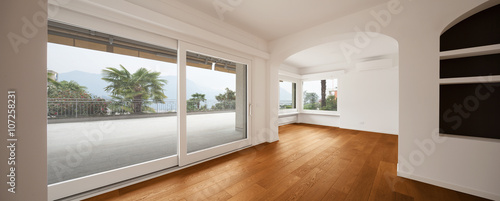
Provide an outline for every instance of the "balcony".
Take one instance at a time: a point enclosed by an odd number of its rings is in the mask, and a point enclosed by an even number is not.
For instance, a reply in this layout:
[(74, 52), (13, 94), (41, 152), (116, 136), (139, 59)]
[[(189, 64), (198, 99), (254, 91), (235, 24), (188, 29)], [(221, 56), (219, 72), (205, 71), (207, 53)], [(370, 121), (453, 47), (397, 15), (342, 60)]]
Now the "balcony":
[[(47, 128), (48, 154), (48, 183), (51, 184), (145, 162), (177, 154), (177, 118), (175, 109), (177, 106), (175, 101), (166, 101), (162, 103), (156, 103), (152, 101), (146, 101), (142, 103), (140, 112), (129, 111), (134, 103), (124, 103), (109, 101), (90, 101), (69, 99), (63, 100), (49, 99), (48, 122)], [(188, 152), (196, 151), (246, 138), (246, 132), (236, 129), (236, 114), (234, 109), (215, 110), (214, 104), (204, 103), (196, 110), (190, 111), (187, 116), (188, 144)], [(214, 110), (209, 110), (205, 108), (213, 108)]]

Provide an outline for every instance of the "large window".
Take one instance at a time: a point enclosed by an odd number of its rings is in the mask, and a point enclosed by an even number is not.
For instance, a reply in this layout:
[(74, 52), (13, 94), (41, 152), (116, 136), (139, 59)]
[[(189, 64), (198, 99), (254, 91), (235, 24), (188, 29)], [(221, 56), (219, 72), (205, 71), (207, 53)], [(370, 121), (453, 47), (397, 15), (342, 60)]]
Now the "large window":
[(326, 80), (321, 80), (303, 81), (303, 110), (314, 110), (333, 111), (337, 111), (338, 89), (338, 79), (324, 79)]
[(177, 75), (176, 50), (172, 49), (144, 45), (140, 43), (101, 34), (84, 34), (75, 29), (63, 29), (56, 25), (49, 28), (48, 58), (47, 68), (48, 72), (47, 132), (48, 146), (48, 184), (58, 183), (99, 173), (172, 156), (177, 154)]
[(280, 100), (279, 101), (279, 107), (281, 110), (288, 109), (296, 109), (296, 83), (287, 81), (280, 80), (279, 88), (280, 86), (279, 96)]
[(154, 45), (58, 23), (50, 22), (48, 36), (47, 89), (47, 121), (48, 179), (49, 199), (54, 200), (127, 180), (170, 168), (181, 167), (251, 145), (248, 113), (250, 106), (248, 97), (250, 60), (192, 44), (167, 38), (160, 40), (165, 46)]

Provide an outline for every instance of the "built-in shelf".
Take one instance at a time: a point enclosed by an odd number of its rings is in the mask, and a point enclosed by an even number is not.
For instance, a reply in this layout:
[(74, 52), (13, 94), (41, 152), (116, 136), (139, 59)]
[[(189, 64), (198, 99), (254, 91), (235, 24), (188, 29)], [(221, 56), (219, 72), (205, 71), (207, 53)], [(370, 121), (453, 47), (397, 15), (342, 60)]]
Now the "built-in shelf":
[(448, 78), (440, 79), (440, 83), (441, 85), (452, 84), (461, 84), (480, 83), (487, 83), (500, 82), (500, 75), (495, 75), (497, 76), (486, 76), (468, 77), (452, 78)]
[(500, 29), (497, 24), (500, 16), (500, 5), (496, 5), (479, 12), (462, 20), (443, 33), (440, 38), (440, 47), (439, 86), (439, 126), (441, 133), (474, 139), (479, 138), (500, 139), (500, 126), (499, 122), (500, 116), (500, 93), (493, 93), (500, 83)]
[[(440, 60), (464, 58), (469, 57), (488, 55), (495, 54), (500, 54), (500, 44), (496, 44), (494, 45), (490, 45), (477, 47), (460, 49), (440, 52)], [(462, 84), (479, 83), (483, 83), (500, 82), (500, 75), (491, 75), (489, 76), (480, 76), (468, 77), (446, 78), (440, 78), (440, 85), (453, 84)]]
[(500, 44), (493, 44), (495, 45), (490, 45), (477, 47), (452, 50), (440, 52), (440, 60), (459, 58), (477, 56), (493, 54), (497, 54), (500, 53)]

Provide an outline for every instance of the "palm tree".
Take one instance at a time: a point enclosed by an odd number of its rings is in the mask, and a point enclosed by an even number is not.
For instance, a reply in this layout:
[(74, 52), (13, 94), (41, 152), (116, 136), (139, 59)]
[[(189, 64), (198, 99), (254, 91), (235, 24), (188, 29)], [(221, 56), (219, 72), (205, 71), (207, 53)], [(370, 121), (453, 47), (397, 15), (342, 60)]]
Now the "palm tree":
[(193, 108), (199, 110), (202, 108), (200, 108), (200, 104), (201, 102), (205, 102), (206, 101), (205, 96), (205, 94), (196, 93), (191, 95), (192, 99), (191, 97), (188, 101), (192, 104), (194, 104), (192, 105), (197, 107)]
[(75, 81), (72, 80), (68, 82), (64, 80), (60, 82), (58, 82), (48, 77), (48, 81), (53, 80), (49, 83), (47, 93), (48, 94), (48, 98), (89, 98), (91, 97), (88, 91), (87, 92), (87, 87), (81, 85)]
[(321, 107), (325, 107), (326, 105), (326, 80), (321, 80)]
[(87, 88), (87, 87), (81, 85), (75, 81), (72, 80), (70, 81), (69, 82), (64, 80), (64, 81), (59, 82), (58, 84), (61, 89), (73, 92), (82, 93), (82, 92), (86, 92)]
[(220, 94), (215, 97), (216, 99), (219, 103), (216, 103), (213, 107), (212, 105), (212, 109), (221, 110), (231, 109), (235, 109), (235, 104), (236, 96), (235, 91), (233, 91), (228, 88), (225, 88), (226, 92), (224, 94)]
[(124, 67), (120, 65), (121, 69), (110, 67), (108, 67), (102, 71), (103, 75), (103, 80), (110, 83), (109, 85), (104, 88), (106, 92), (111, 92), (112, 99), (113, 98), (123, 102), (132, 102), (131, 107), (131, 112), (136, 113), (141, 113), (143, 101), (151, 99), (158, 102), (164, 103), (163, 99), (167, 98), (162, 88), (167, 84), (167, 80), (161, 79), (159, 77), (161, 73), (159, 72), (152, 72), (144, 68), (139, 68), (136, 72), (132, 74)]
[(47, 81), (48, 85), (60, 86), (59, 85), (59, 83), (54, 79), (55, 75), (55, 73), (47, 72)]

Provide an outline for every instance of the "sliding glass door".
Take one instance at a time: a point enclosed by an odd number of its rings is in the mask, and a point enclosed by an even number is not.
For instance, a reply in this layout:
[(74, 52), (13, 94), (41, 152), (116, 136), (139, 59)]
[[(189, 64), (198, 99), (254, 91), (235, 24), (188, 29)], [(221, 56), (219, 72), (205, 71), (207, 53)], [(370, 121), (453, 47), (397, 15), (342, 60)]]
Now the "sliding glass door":
[(185, 126), (186, 130), (181, 129), (181, 136), (186, 136), (180, 141), (181, 151), (180, 166), (218, 155), (233, 150), (250, 145), (248, 130), (248, 113), (249, 105), (247, 100), (248, 96), (248, 67), (249, 61), (231, 55), (225, 54), (206, 48), (201, 47), (186, 43), (181, 43), (179, 50), (185, 59), (181, 66), (181, 74), (185, 74), (185, 80), (181, 80), (185, 86), (185, 94), (179, 95), (185, 97), (184, 105), (186, 115), (181, 117), (181, 128)]
[(154, 45), (62, 24), (51, 22), (49, 27), (47, 75), (47, 140), (49, 200), (53, 200), (62, 198), (169, 168), (177, 168), (245, 147), (250, 145), (249, 124), (249, 75), (250, 61), (239, 57), (183, 42), (172, 41), (169, 45)]
[(56, 199), (136, 177), (178, 165), (177, 90), (177, 57), (176, 40), (171, 47), (157, 46), (75, 27), (51, 22), (49, 27), (47, 75), (47, 147), (49, 198)]

